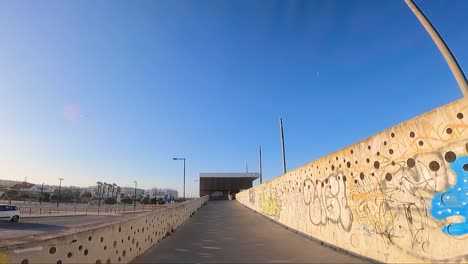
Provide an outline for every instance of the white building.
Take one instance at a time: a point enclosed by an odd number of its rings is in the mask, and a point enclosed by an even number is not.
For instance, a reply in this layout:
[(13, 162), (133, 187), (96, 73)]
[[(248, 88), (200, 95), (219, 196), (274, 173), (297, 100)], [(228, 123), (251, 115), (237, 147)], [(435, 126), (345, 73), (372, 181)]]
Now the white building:
[(176, 199), (178, 198), (178, 192), (177, 190), (169, 189), (168, 188), (164, 189), (153, 188), (145, 191), (145, 195), (149, 195), (151, 199), (152, 198), (161, 198), (172, 197)]

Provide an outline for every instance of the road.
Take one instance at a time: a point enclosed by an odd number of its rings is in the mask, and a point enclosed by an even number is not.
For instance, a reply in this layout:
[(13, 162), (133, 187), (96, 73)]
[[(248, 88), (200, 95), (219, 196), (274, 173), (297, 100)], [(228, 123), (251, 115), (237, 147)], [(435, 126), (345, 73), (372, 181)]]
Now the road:
[(130, 263), (288, 263), (292, 262), (301, 263), (362, 263), (367, 261), (333, 249), (299, 235), (256, 213), (235, 201), (210, 201), (207, 205), (201, 208), (196, 214), (180, 227), (170, 236), (163, 240), (135, 259)]
[(68, 216), (25, 218), (21, 218), (19, 222), (13, 223), (6, 220), (0, 220), (0, 239), (27, 236), (48, 232), (68, 229), (81, 226), (105, 222), (106, 221), (114, 220), (116, 216), (102, 216), (91, 215), (87, 216)]

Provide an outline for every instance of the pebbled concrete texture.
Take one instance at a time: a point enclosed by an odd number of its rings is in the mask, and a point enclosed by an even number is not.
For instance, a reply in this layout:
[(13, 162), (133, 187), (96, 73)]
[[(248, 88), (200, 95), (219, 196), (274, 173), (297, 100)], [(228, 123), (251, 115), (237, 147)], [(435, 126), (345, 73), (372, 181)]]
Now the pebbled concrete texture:
[(4, 239), (0, 241), (0, 263), (20, 263), (24, 264), (43, 263), (127, 263), (156, 243), (168, 236), (180, 225), (196, 212), (201, 206), (207, 202), (208, 197), (203, 197), (175, 205), (162, 210), (134, 215), (127, 215), (105, 222), (101, 222), (89, 225), (31, 236)]
[(366, 261), (335, 250), (299, 235), (258, 214), (235, 201), (210, 201), (206, 206), (200, 209), (198, 213), (180, 227), (168, 238), (152, 247), (143, 254), (134, 259), (131, 263), (362, 263)]
[[(342, 249), (380, 262), (401, 263), (423, 263), (432, 262), (453, 263), (468, 262), (468, 99), (463, 98), (440, 107), (385, 130), (335, 152), (327, 155), (236, 195), (237, 200), (244, 205), (288, 227)], [(346, 133), (346, 129), (359, 129), (359, 127), (344, 128), (342, 133)]]

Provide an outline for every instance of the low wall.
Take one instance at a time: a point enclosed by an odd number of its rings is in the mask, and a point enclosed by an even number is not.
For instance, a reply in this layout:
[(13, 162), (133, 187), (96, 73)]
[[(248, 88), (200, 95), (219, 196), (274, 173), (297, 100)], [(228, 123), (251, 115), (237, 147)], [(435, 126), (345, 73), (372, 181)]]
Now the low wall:
[(35, 263), (128, 263), (172, 232), (199, 209), (202, 205), (208, 201), (208, 196), (189, 201), (158, 211), (140, 214), (136, 216), (123, 216), (123, 219), (90, 227), (86, 227), (45, 235), (2, 241), (3, 246), (0, 246), (0, 263), (20, 263), (24, 264)]
[(364, 140), (291, 171), (286, 174), (238, 194), (236, 199), (246, 206), (298, 231), (350, 252), (383, 262), (468, 262), (468, 224), (465, 220), (468, 216), (468, 99), (461, 99), (427, 113), (384, 131)]

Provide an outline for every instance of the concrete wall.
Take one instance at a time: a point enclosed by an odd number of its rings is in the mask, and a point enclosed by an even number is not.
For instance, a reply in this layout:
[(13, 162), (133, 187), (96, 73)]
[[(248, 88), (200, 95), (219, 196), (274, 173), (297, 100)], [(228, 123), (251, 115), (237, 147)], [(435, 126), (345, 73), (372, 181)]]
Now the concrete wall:
[(291, 171), (286, 174), (238, 194), (236, 199), (244, 205), (294, 229), (345, 250), (383, 262), (409, 262), (468, 261), (468, 224), (465, 220), (468, 214), (468, 99), (461, 99), (384, 131), (364, 140)]
[(0, 263), (20, 263), (24, 264), (35, 263), (126, 263), (144, 252), (169, 234), (192, 215), (207, 201), (208, 196), (185, 202), (163, 210), (143, 214), (138, 217), (130, 216), (125, 219), (90, 227), (85, 227), (47, 235), (6, 241), (2, 241), (0, 249)]

